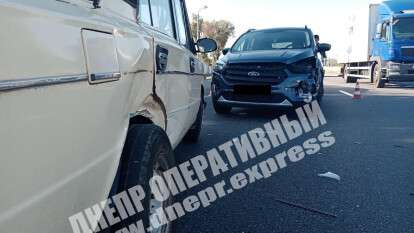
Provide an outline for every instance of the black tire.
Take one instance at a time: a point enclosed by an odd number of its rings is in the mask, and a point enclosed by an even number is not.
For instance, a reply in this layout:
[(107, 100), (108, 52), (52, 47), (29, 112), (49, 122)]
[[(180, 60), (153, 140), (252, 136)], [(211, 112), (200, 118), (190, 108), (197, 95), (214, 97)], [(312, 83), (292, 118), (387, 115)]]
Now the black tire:
[(324, 83), (322, 78), (320, 89), (319, 87), (317, 98), (316, 96), (316, 98), (319, 103), (321, 103), (323, 99), (324, 95)]
[(213, 96), (213, 107), (216, 113), (219, 114), (227, 114), (231, 112), (232, 108), (233, 107), (224, 106), (219, 104), (215, 98)]
[[(124, 148), (120, 168), (118, 189), (117, 193), (120, 193), (138, 185), (141, 185), (144, 190), (146, 195), (143, 201), (144, 211), (123, 221), (115, 226), (111, 228), (111, 233), (113, 233), (138, 221), (142, 220), (146, 229), (149, 227), (150, 208), (150, 204), (152, 196), (149, 185), (149, 180), (154, 176), (154, 172), (165, 171), (175, 166), (175, 162), (172, 148), (166, 133), (160, 127), (150, 124), (147, 125), (134, 125), (129, 129), (127, 139)], [(171, 223), (164, 227), (162, 233), (169, 233), (173, 230)], [(163, 206), (170, 206), (173, 201), (171, 196), (168, 200), (162, 203)]]
[(200, 106), (198, 112), (196, 121), (194, 123), (190, 129), (187, 133), (184, 138), (184, 141), (190, 143), (195, 143), (199, 141), (200, 136), (202, 128), (203, 117), (204, 113), (204, 100), (202, 99), (201, 103), (200, 101)]
[(224, 106), (218, 103), (218, 99), (216, 91), (216, 86), (213, 82), (211, 85), (212, 95), (211, 94), (212, 99), (213, 107), (216, 113), (219, 114), (227, 114), (231, 112), (232, 108), (233, 107), (225, 106)]
[(383, 80), (382, 75), (382, 69), (380, 64), (375, 64), (373, 70), (372, 74), (373, 76), (374, 86), (377, 88), (384, 88), (385, 86), (385, 80)]
[(357, 79), (359, 78), (353, 77), (348, 76), (348, 70), (347, 68), (349, 67), (345, 66), (344, 69), (343, 76), (345, 83), (355, 83), (359, 80)]

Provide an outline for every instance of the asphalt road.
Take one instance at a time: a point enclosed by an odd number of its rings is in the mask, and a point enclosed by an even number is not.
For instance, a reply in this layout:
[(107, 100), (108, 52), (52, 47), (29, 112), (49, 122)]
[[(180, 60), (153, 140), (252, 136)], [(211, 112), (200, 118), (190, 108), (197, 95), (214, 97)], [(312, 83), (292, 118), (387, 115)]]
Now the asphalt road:
[[(317, 131), (307, 134), (283, 147), (288, 148), (301, 143), (315, 135), (327, 130), (333, 131), (336, 138), (336, 144), (314, 156), (309, 156), (299, 163), (290, 166), (268, 179), (259, 181), (218, 201), (211, 206), (186, 215), (175, 223), (175, 233), (291, 233), (295, 232), (316, 233), (340, 232), (353, 233), (367, 232), (372, 233), (399, 233), (414, 232), (414, 196), (410, 195), (414, 191), (414, 84), (392, 85), (385, 89), (378, 90), (367, 82), (361, 84), (363, 99), (357, 102), (343, 92), (353, 93), (355, 84), (344, 84), (341, 78), (326, 77), (326, 93), (322, 106), (328, 121), (327, 125)], [(219, 115), (215, 114), (209, 97), (200, 143), (194, 145), (182, 144), (175, 150), (178, 162), (183, 162), (199, 154), (204, 154), (209, 150), (233, 138), (241, 135), (285, 113), (280, 110), (253, 110), (237, 109), (228, 115)], [(223, 179), (212, 178), (205, 183), (181, 195), (179, 201)], [(334, 214), (335, 218), (280, 203), (280, 199), (310, 208)], [(318, 177), (319, 173), (331, 172), (341, 176), (341, 181)], [(260, 161), (253, 161), (229, 173), (230, 176)], [(278, 149), (266, 154), (263, 158), (278, 154), (283, 149)]]

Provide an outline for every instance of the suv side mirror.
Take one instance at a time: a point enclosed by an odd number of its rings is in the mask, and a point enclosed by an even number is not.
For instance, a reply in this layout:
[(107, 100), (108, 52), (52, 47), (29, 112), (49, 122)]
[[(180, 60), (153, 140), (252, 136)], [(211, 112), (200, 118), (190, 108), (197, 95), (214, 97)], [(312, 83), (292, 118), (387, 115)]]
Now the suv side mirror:
[(224, 50), (223, 48), (222, 54), (225, 55), (231, 50), (229, 48), (225, 48)]
[(196, 44), (198, 49), (198, 52), (203, 53), (208, 53), (213, 52), (217, 50), (217, 45), (216, 41), (213, 40), (208, 38), (202, 38), (204, 39), (199, 39)]
[(319, 45), (319, 52), (326, 52), (331, 50), (331, 45), (326, 43), (322, 43), (320, 44)]

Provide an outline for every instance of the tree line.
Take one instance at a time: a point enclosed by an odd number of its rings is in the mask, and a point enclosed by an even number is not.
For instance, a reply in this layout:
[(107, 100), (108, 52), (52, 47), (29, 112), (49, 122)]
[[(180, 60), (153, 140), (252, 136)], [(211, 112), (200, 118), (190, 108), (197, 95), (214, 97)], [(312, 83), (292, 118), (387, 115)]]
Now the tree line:
[[(191, 28), (192, 30), (192, 35), (194, 39), (207, 37), (215, 40), (218, 46), (218, 50), (211, 54), (204, 54), (200, 55), (203, 60), (208, 64), (213, 65), (219, 58), (229, 39), (235, 35), (235, 28), (234, 24), (226, 20), (206, 20), (194, 14), (192, 16)], [(196, 34), (199, 32), (200, 36)]]

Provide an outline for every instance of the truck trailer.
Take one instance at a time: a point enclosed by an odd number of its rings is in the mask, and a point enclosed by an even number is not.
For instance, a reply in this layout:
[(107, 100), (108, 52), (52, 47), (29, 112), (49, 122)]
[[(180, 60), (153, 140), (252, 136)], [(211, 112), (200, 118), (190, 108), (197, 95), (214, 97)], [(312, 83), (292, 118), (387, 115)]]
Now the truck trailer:
[(368, 45), (367, 57), (367, 61), (349, 61), (343, 64), (343, 74), (344, 80), (348, 83), (355, 83), (359, 79), (368, 79), (374, 84), (376, 88), (383, 88), (388, 81), (403, 82), (407, 82), (414, 81), (414, 1), (395, 1), (385, 1), (379, 4), (371, 4), (369, 8)]

